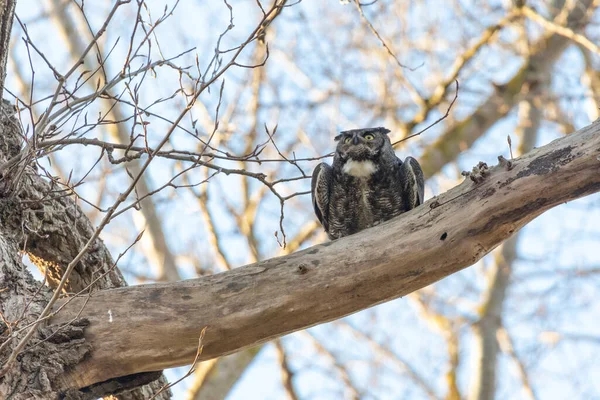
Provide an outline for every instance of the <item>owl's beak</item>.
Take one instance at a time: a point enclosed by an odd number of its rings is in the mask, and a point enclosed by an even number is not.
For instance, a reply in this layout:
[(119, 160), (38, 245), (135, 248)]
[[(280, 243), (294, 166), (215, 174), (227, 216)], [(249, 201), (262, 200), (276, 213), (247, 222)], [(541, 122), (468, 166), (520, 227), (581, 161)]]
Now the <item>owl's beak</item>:
[(353, 145), (357, 145), (359, 142), (358, 136), (356, 134), (353, 136), (352, 143)]

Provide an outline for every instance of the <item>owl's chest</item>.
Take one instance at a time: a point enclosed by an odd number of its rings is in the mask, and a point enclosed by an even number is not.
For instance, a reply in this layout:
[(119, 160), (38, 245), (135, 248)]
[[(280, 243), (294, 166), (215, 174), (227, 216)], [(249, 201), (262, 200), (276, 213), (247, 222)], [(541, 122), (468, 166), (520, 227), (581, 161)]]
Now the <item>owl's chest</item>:
[(342, 175), (337, 177), (339, 181), (334, 185), (330, 203), (330, 220), (333, 226), (345, 234), (350, 234), (377, 224), (397, 215), (403, 211), (403, 203), (399, 183), (391, 174), (375, 174), (371, 177), (359, 179)]

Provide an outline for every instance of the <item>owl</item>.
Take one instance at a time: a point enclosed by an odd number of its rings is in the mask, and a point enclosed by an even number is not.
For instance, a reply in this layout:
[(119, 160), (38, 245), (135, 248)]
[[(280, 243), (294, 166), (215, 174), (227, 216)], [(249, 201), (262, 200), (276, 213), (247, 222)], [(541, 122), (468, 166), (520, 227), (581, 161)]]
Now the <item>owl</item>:
[(424, 176), (418, 161), (409, 156), (402, 162), (395, 154), (388, 136), (389, 130), (383, 127), (344, 131), (334, 138), (337, 144), (332, 167), (326, 163), (318, 164), (312, 175), (311, 191), (313, 204), (316, 215), (331, 240), (350, 235), (380, 223), (412, 209), (423, 203), (424, 193)]

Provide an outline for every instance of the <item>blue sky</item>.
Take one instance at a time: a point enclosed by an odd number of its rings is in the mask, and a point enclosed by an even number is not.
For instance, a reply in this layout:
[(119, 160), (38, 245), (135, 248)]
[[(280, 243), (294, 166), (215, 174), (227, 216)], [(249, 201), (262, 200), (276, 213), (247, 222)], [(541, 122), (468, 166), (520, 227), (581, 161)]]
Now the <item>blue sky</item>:
[[(398, 67), (389, 55), (364, 51), (381, 46), (366, 28), (354, 5), (304, 1), (283, 11), (268, 36), (271, 52), (256, 118), (258, 142), (267, 138), (262, 126), (278, 126), (277, 145), (285, 147), (304, 137), (293, 149), (297, 157), (311, 157), (333, 151), (332, 137), (341, 129), (394, 124), (396, 120), (408, 120), (416, 109), (397, 77)], [(592, 378), (599, 373), (593, 362), (600, 356), (598, 342), (600, 335), (598, 296), (599, 274), (579, 278), (571, 272), (600, 266), (600, 197), (596, 195), (552, 209), (527, 226), (518, 247), (519, 255), (505, 307), (504, 322), (515, 343), (515, 351), (522, 355), (539, 398), (599, 398), (600, 385)], [(464, 15), (431, 0), (405, 7), (406, 14), (383, 14), (364, 8), (372, 24), (400, 51), (399, 58), (405, 65), (422, 67), (402, 71), (422, 94), (432, 89), (450, 68), (460, 50), (478, 37), (484, 28), (506, 14), (504, 2), (490, 2), (482, 11), (476, 2), (460, 2)], [(404, 298), (369, 309), (345, 319), (415, 367), (441, 397), (444, 393), (447, 358), (444, 339), (424, 321), (409, 299)], [(427, 398), (394, 363), (374, 352), (371, 346), (333, 323), (309, 329), (346, 366), (355, 385), (365, 389), (365, 399)], [(495, 88), (489, 83), (502, 84), (522, 65), (512, 46), (517, 33), (512, 30), (501, 33), (499, 42), (482, 50), (460, 75), (461, 91), (451, 117), (397, 149), (398, 156), (418, 155), (454, 121), (466, 117)], [(224, 3), (183, 1), (156, 32), (162, 54), (167, 58), (193, 48), (178, 64), (207, 66), (219, 36), (229, 24), (229, 11)], [(197, 201), (189, 190), (163, 190), (155, 198), (170, 248), (179, 258), (182, 277), (195, 277), (194, 261), (206, 267), (215, 263)], [(283, 339), (295, 375), (294, 383), (302, 398), (321, 399), (344, 397), (339, 377), (305, 336), (293, 334)], [(492, 258), (488, 257), (475, 266), (447, 278), (434, 286), (435, 308), (446, 316), (469, 321), (475, 318)], [(495, 164), (498, 155), (510, 156), (505, 136), (514, 132), (518, 119), (513, 111), (427, 184), (427, 199), (457, 184), (461, 170), (468, 170), (479, 161)], [(225, 253), (236, 267), (250, 261), (247, 241), (238, 231), (227, 205), (238, 210), (243, 206), (240, 176), (220, 176), (209, 183), (209, 207), (218, 221), (218, 229), (226, 244)], [(589, 124), (591, 102), (581, 79), (584, 66), (580, 51), (573, 47), (563, 54), (550, 85), (576, 129)], [(253, 121), (246, 113), (253, 96), (245, 80), (252, 71), (234, 67), (226, 73), (222, 114), (231, 117), (220, 127), (229, 150), (241, 153)], [(283, 395), (274, 347), (267, 344), (231, 393), (229, 399), (280, 399)], [(62, 71), (70, 67), (64, 44), (37, 1), (19, 1), (16, 12), (43, 53)], [(281, 251), (272, 233), (279, 229), (279, 210), (277, 198), (268, 194), (260, 205), (256, 220), (261, 256), (267, 258)], [(102, 206), (110, 205), (129, 178), (124, 168), (102, 164), (78, 190), (85, 198), (96, 199), (101, 179), (105, 179), (109, 194), (102, 199)], [(107, 31), (104, 48), (115, 47), (107, 67), (112, 75), (121, 69), (135, 7), (125, 7)], [(259, 11), (253, 2), (232, 1), (234, 27), (223, 39), (222, 48), (238, 45), (255, 26)], [(140, 89), (140, 103), (146, 105), (169, 96), (178, 88), (178, 72), (162, 67)], [(80, 178), (97, 159), (98, 149), (79, 146), (67, 148), (55, 156), (62, 169)], [(132, 211), (111, 223), (102, 236), (115, 255), (119, 253), (139, 234), (131, 225)], [(512, 360), (504, 354), (499, 356), (498, 398), (521, 398), (520, 380)], [(307, 195), (286, 203), (285, 230), (291, 237), (305, 221), (314, 219)], [(472, 332), (467, 322), (460, 326), (461, 354), (459, 385), (466, 394), (471, 376)], [(214, 117), (218, 98), (218, 84), (199, 98), (204, 108), (195, 107), (184, 125)], [(138, 275), (151, 276), (143, 251), (135, 248), (120, 265), (132, 284)], [(50, 72), (34, 54), (36, 84), (34, 98), (39, 99), (52, 92), (55, 83)], [(169, 160), (154, 160), (148, 175), (155, 188), (167, 181), (180, 166)], [(99, 29), (111, 3), (85, 3), (93, 29)], [(170, 119), (180, 112), (184, 99), (177, 97), (151, 108)], [(539, 133), (538, 146), (562, 136), (557, 124), (545, 119)], [(180, 149), (194, 149), (198, 141), (180, 130), (172, 136), (169, 146)], [(369, 104), (380, 102), (384, 88), (399, 106), (379, 116)], [(595, 337), (597, 342), (577, 339), (547, 343), (548, 331)], [(149, 144), (158, 143), (168, 124), (151, 117)], [(282, 185), (283, 194), (309, 190), (309, 180), (305, 179)], [(15, 49), (17, 67), (28, 72), (25, 47), (20, 42)], [(275, 166), (275, 176), (292, 176), (298, 172), (290, 165)], [(160, 2), (149, 4), (154, 21), (171, 2)], [(18, 94), (13, 65), (9, 66), (8, 88)], [(540, 28), (533, 24), (527, 26), (533, 40), (540, 36)], [(177, 398), (183, 397), (186, 381), (173, 388)], [(96, 128), (85, 137), (106, 137), (104, 130)], [(184, 367), (166, 373), (172, 380), (188, 369)], [(204, 178), (202, 170), (192, 172), (189, 178), (197, 182)], [(249, 182), (252, 194), (260, 191), (260, 182)], [(156, 42), (151, 49), (152, 60), (160, 59)], [(307, 162), (301, 165), (309, 175), (316, 162)], [(270, 170), (272, 165), (249, 166), (256, 171)], [(242, 61), (250, 61), (253, 47), (243, 53)], [(445, 109), (441, 107), (426, 123), (436, 120)], [(91, 105), (89, 116), (96, 115), (97, 105)], [(234, 167), (238, 164), (224, 161), (223, 167)], [(324, 240), (321, 234), (311, 244)], [(240, 110), (231, 111), (238, 101)], [(382, 2), (391, 11), (390, 2)], [(276, 155), (271, 147), (266, 153)]]

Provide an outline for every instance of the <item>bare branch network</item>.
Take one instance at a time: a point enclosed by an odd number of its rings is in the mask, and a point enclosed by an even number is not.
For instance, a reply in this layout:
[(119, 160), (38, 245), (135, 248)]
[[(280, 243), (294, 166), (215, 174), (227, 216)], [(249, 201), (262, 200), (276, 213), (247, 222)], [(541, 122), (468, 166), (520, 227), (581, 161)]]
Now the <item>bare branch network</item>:
[[(532, 322), (524, 328), (513, 321), (548, 321), (556, 285), (537, 297), (524, 282), (555, 276), (568, 279), (571, 295), (580, 293), (574, 281), (599, 276), (596, 268), (576, 259), (571, 269), (559, 269), (558, 255), (533, 256), (516, 246), (532, 239), (517, 230), (551, 207), (600, 191), (600, 125), (600, 97), (599, 48), (595, 39), (600, 2), (589, 0), (507, 4), (494, 0), (475, 6), (461, 2), (444, 8), (442, 17), (427, 15), (435, 0), (414, 3), (385, 1), (344, 5), (274, 0), (231, 5), (228, 1), (206, 4), (121, 0), (102, 6), (92, 2), (49, 0), (34, 13), (18, 6), (11, 40), (10, 30), (16, 1), (9, 0), (0, 14), (0, 93), (11, 98), (0, 110), (0, 396), (93, 398), (118, 393), (120, 400), (169, 399), (172, 386), (189, 377), (188, 399), (225, 398), (267, 341), (272, 340), (281, 392), (290, 399), (304, 398), (302, 369), (319, 369), (336, 387), (335, 397), (357, 399), (397, 390), (400, 397), (466, 399), (458, 374), (469, 375), (469, 399), (490, 400), (496, 396), (501, 352), (519, 370), (509, 392), (537, 399), (542, 391), (532, 375), (539, 360), (552, 351), (515, 334), (526, 329), (553, 343), (598, 340), (597, 336), (561, 331), (558, 316), (542, 330)], [(317, 161), (330, 158), (331, 138), (341, 129), (382, 125), (391, 129), (393, 146), (409, 145), (428, 178), (428, 192), (441, 193), (416, 210), (354, 236), (316, 246), (324, 237), (308, 203), (308, 180)], [(416, 340), (396, 335), (396, 327), (374, 310), (296, 335), (283, 335), (337, 319), (405, 295), (398, 307)], [(338, 336), (362, 345), (360, 358), (381, 381), (362, 382), (352, 359), (338, 346)], [(440, 363), (438, 369), (423, 365), (423, 360), (394, 350), (402, 339)], [(462, 166), (498, 155), (499, 165), (491, 168), (480, 162), (460, 185)], [(583, 311), (575, 296), (560, 293), (562, 312)], [(545, 135), (557, 137), (589, 126), (536, 150)], [(364, 327), (350, 322), (366, 314), (377, 322)], [(433, 350), (417, 342), (424, 336), (441, 342)], [(510, 289), (517, 293), (519, 310), (510, 309)], [(34, 281), (25, 265), (38, 267), (41, 281)], [(475, 263), (473, 267), (434, 286), (427, 286)], [(161, 371), (191, 363), (183, 374)], [(588, 234), (580, 225), (563, 238)], [(521, 307), (521, 301), (540, 297), (539, 304)], [(475, 354), (476, 362), (467, 366), (465, 352)], [(484, 261), (479, 260), (504, 241), (500, 248)], [(130, 282), (154, 284), (128, 287), (124, 275)], [(585, 218), (596, 208), (590, 199)], [(528, 262), (528, 273), (514, 266)]]

